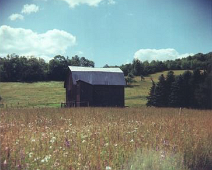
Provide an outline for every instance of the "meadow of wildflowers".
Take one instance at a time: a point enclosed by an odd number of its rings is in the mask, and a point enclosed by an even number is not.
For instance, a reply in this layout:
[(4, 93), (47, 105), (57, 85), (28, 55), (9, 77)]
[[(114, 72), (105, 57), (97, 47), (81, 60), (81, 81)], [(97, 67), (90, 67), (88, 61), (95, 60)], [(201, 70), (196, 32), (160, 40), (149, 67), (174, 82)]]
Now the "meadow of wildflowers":
[(159, 170), (167, 169), (174, 170), (207, 170), (212, 169), (212, 111), (182, 109), (179, 115), (179, 109), (148, 108), (143, 107), (141, 108), (84, 108), (62, 109), (49, 108), (39, 109), (2, 109), (0, 115), (1, 165), (1, 169), (33, 169), (37, 170), (50, 169), (77, 169), (81, 170), (85, 169), (96, 170), (130, 169)]

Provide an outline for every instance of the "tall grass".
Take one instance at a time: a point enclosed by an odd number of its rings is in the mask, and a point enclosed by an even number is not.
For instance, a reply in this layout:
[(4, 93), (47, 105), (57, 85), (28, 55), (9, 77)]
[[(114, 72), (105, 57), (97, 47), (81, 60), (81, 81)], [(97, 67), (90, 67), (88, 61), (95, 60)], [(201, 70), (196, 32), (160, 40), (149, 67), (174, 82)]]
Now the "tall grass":
[(180, 115), (178, 109), (132, 108), (118, 109), (120, 108), (76, 108), (74, 109), (3, 109), (1, 112), (0, 140), (1, 138), (1, 168), (4, 169), (93, 169), (141, 169), (148, 170), (152, 169), (157, 170), (167, 169), (178, 170), (188, 169), (197, 170), (209, 170), (212, 166), (212, 115), (210, 111), (188, 110), (182, 110)]

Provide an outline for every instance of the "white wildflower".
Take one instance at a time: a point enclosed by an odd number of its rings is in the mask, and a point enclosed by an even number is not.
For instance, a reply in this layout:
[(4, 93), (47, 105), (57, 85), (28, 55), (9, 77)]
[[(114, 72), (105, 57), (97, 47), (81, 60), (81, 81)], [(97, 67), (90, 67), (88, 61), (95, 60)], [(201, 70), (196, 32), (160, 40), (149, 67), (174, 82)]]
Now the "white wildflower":
[(31, 152), (28, 154), (30, 158), (32, 157), (33, 153)]
[(46, 155), (44, 159), (41, 160), (42, 163), (47, 162), (50, 160), (51, 156), (52, 155)]
[(106, 166), (106, 170), (111, 170), (113, 169), (109, 166)]
[(83, 139), (89, 137), (86, 135), (81, 134), (81, 138)]
[(49, 141), (52, 143), (54, 143), (56, 139), (56, 137), (51, 137), (53, 138)]

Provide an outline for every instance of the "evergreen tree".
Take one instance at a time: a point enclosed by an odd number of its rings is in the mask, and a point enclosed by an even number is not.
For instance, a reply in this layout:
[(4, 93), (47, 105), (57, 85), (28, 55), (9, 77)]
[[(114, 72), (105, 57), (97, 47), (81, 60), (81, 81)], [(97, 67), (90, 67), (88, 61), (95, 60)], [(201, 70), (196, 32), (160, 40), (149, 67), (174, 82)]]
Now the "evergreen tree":
[(167, 74), (166, 79), (166, 89), (165, 94), (166, 92), (165, 96), (166, 94), (166, 105), (169, 106), (169, 96), (171, 93), (171, 88), (172, 84), (175, 80), (175, 76), (173, 71), (169, 71)]
[(192, 73), (189, 71), (185, 71), (182, 76), (183, 80), (183, 82), (181, 92), (183, 95), (182, 101), (182, 105), (180, 106), (185, 107), (190, 107), (191, 105), (192, 90), (191, 86), (192, 87), (191, 81), (192, 79)]
[(196, 90), (200, 88), (199, 86), (201, 82), (202, 80), (203, 82), (201, 75), (200, 70), (196, 69), (193, 71), (193, 74), (190, 81), (191, 86), (190, 87), (191, 94), (190, 101), (190, 106), (194, 108), (198, 108), (200, 107), (197, 101), (195, 96), (197, 95), (194, 93), (198, 93), (198, 90)]
[(149, 95), (147, 98), (147, 104), (145, 105), (150, 106), (155, 106), (156, 102), (155, 104), (156, 100), (155, 102), (155, 90), (156, 86), (154, 81), (151, 79), (152, 81), (152, 86), (150, 90)]
[(175, 78), (177, 79), (172, 83), (171, 90), (171, 92), (169, 96), (169, 105), (172, 107), (182, 107), (183, 103), (182, 104), (183, 98), (183, 94), (182, 90), (183, 84), (183, 79), (181, 75)]
[(155, 106), (162, 107), (168, 106), (167, 105), (166, 90), (166, 81), (164, 76), (163, 74), (159, 77), (159, 81), (156, 86), (155, 91)]
[(208, 65), (207, 71), (203, 74), (202, 75), (202, 79), (204, 79), (197, 87), (194, 92), (194, 95), (197, 105), (198, 108), (208, 109), (212, 109), (212, 67), (211, 67), (212, 65)]

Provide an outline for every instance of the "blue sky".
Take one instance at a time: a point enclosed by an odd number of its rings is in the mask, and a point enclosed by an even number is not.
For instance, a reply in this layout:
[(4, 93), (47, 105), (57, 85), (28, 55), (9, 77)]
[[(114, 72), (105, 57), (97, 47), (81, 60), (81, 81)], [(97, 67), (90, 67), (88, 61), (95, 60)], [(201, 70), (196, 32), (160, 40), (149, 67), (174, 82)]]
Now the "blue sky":
[(21, 55), (34, 55), (38, 57), (42, 57), (48, 60), (59, 54), (71, 57), (75, 55), (83, 56), (94, 61), (97, 67), (101, 67), (106, 64), (113, 65), (119, 65), (131, 62), (134, 58), (138, 58), (143, 61), (148, 60), (163, 60), (179, 58), (198, 53), (207, 53), (212, 51), (212, 0), (0, 0), (0, 56), (5, 56), (8, 54), (15, 53)]

